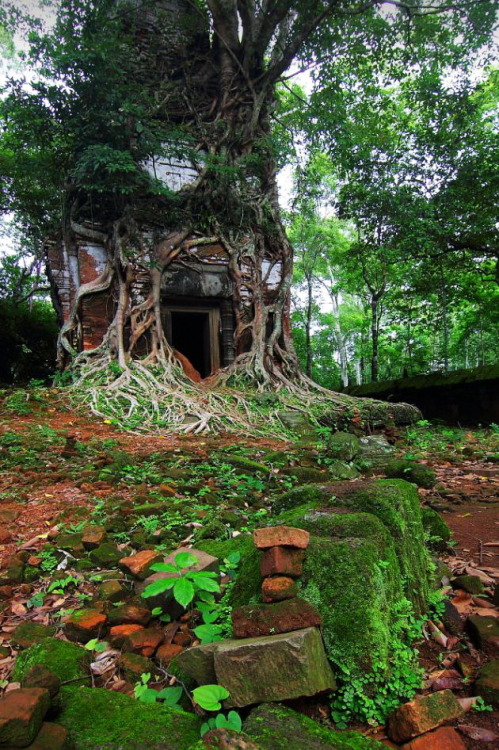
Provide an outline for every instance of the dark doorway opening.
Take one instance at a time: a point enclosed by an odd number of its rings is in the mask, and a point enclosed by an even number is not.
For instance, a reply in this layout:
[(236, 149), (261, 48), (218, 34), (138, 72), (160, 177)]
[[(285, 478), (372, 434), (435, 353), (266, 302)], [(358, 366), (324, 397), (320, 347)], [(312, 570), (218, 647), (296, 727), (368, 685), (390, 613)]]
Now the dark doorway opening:
[(215, 305), (193, 306), (174, 304), (163, 307), (163, 324), (168, 342), (174, 349), (185, 356), (203, 379), (214, 373), (220, 368), (220, 332), (221, 324), (219, 307)]
[(211, 371), (210, 338), (209, 313), (203, 311), (187, 312), (171, 311), (171, 342), (173, 347), (187, 357), (193, 366), (203, 378), (207, 377)]

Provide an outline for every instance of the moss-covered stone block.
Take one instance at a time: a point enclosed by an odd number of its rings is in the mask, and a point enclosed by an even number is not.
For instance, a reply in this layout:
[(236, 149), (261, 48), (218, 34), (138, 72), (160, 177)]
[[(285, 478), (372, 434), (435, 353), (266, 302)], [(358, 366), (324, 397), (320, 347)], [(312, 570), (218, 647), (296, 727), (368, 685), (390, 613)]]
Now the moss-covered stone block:
[(54, 626), (49, 626), (34, 622), (26, 621), (17, 626), (11, 637), (12, 645), (16, 648), (25, 649), (47, 638), (54, 636), (56, 629)]
[(256, 474), (265, 475), (269, 475), (269, 467), (262, 463), (239, 456), (224, 456), (224, 462), (232, 466), (236, 474), (242, 475), (246, 474), (252, 476)]
[(342, 461), (350, 462), (356, 457), (359, 452), (360, 448), (359, 438), (352, 433), (342, 432), (334, 432), (327, 440), (327, 452), (330, 457)]
[(388, 478), (393, 478), (404, 479), (415, 484), (420, 487), (430, 489), (436, 484), (436, 475), (434, 470), (423, 464), (418, 463), (411, 459), (400, 458), (388, 461), (384, 467), (384, 472)]
[(275, 497), (273, 501), (273, 513), (278, 514), (303, 505), (314, 506), (323, 500), (324, 496), (324, 490), (322, 485), (312, 484), (296, 486), (295, 487)]
[(482, 594), (484, 591), (484, 584), (478, 576), (468, 575), (462, 575), (456, 577), (452, 582), (452, 587), (455, 589), (461, 589), (469, 593), (476, 595)]
[(119, 551), (115, 545), (106, 542), (89, 552), (89, 558), (94, 564), (100, 568), (110, 568), (116, 566), (121, 558), (123, 557), (123, 553)]
[(322, 481), (326, 481), (331, 478), (327, 473), (316, 468), (297, 466), (293, 466), (291, 467), (286, 467), (281, 470), (282, 475), (296, 478), (301, 483), (307, 484), (308, 483), (317, 483)]
[(91, 654), (83, 648), (71, 643), (54, 638), (47, 638), (20, 653), (17, 658), (12, 677), (13, 681), (22, 682), (29, 670), (35, 665), (42, 664), (57, 676), (63, 682), (81, 678), (82, 684), (90, 683), (89, 666), (91, 659)]
[(499, 709), (499, 659), (495, 659), (481, 667), (475, 686), (475, 692), (484, 699), (486, 703), (489, 703)]
[(359, 477), (359, 471), (354, 467), (342, 461), (334, 460), (327, 466), (328, 480), (339, 481), (353, 479)]
[(75, 750), (141, 750), (146, 747), (150, 750), (186, 750), (199, 740), (200, 722), (197, 716), (158, 704), (143, 704), (128, 696), (102, 689), (76, 688), (67, 686), (60, 690), (60, 711), (57, 717), (57, 722), (68, 729)]
[(447, 524), (436, 511), (428, 507), (422, 507), (421, 512), (422, 522), (429, 548), (438, 552), (445, 551), (451, 538), (451, 531)]
[(412, 483), (396, 479), (387, 480), (364, 481), (333, 484), (324, 488), (324, 506), (336, 509), (343, 509), (372, 514), (380, 520), (388, 530), (394, 542), (406, 595), (413, 604), (417, 612), (425, 612), (430, 586), (430, 559), (426, 548), (417, 488)]
[(264, 750), (384, 750), (385, 746), (356, 732), (346, 731), (333, 731), (326, 728), (311, 719), (288, 708), (274, 704), (266, 704), (253, 709), (243, 725), (244, 731)]

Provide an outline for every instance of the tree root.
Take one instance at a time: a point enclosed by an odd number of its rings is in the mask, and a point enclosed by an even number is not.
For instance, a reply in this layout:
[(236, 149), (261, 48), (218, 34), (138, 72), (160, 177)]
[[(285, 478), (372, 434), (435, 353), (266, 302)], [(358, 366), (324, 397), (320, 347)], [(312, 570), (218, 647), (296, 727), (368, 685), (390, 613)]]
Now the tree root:
[(248, 436), (270, 436), (283, 439), (291, 436), (283, 418), (283, 411), (304, 415), (304, 424), (313, 427), (327, 426), (333, 429), (362, 429), (367, 432), (382, 425), (412, 423), (421, 417), (417, 408), (404, 404), (390, 404), (368, 399), (361, 399), (326, 390), (302, 375), (294, 383), (283, 379), (273, 383), (256, 383), (253, 374), (242, 367), (233, 367), (199, 383), (190, 380), (172, 355), (164, 362), (145, 363), (137, 359), (122, 368), (105, 353), (92, 357), (82, 353), (72, 368), (75, 379), (69, 390), (69, 395), (88, 405), (95, 415), (134, 433), (183, 434), (197, 434), (228, 432)]

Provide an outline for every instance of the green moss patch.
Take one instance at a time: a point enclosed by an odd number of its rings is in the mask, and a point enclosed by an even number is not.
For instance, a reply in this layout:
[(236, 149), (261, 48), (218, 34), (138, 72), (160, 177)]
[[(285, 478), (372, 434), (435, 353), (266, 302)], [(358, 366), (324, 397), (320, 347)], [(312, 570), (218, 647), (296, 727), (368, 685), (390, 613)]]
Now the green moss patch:
[(74, 644), (54, 638), (47, 638), (42, 641), (21, 652), (17, 658), (12, 677), (13, 681), (22, 681), (28, 671), (35, 665), (42, 664), (57, 676), (62, 682), (82, 678), (82, 682), (90, 682), (88, 669), (91, 659), (90, 653), (84, 649)]
[(194, 715), (158, 704), (143, 704), (128, 696), (103, 689), (64, 687), (60, 693), (60, 711), (57, 717), (57, 722), (68, 729), (75, 750), (144, 750), (186, 750), (199, 739), (200, 720)]
[(244, 724), (244, 730), (264, 750), (382, 750), (385, 746), (374, 740), (366, 738), (357, 733), (328, 730), (311, 719), (292, 710), (276, 704), (263, 704), (251, 712)]

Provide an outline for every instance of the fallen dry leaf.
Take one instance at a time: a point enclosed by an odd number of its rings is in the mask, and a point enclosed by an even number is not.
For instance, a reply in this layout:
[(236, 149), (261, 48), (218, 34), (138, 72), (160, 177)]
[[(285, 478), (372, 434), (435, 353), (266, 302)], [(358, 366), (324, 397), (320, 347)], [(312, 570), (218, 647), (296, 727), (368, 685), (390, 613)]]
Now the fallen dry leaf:
[(463, 734), (473, 740), (483, 742), (493, 742), (498, 739), (499, 739), (499, 735), (489, 730), (480, 727), (476, 727), (471, 725), (458, 725), (458, 730)]
[(480, 607), (481, 608), (478, 608), (474, 609), (474, 614), (481, 616), (488, 617), (499, 618), (499, 611), (496, 609), (492, 610), (492, 609)]
[(22, 604), (20, 602), (16, 602), (14, 601), (11, 605), (11, 610), (13, 614), (22, 617), (26, 615), (28, 611), (26, 607)]

